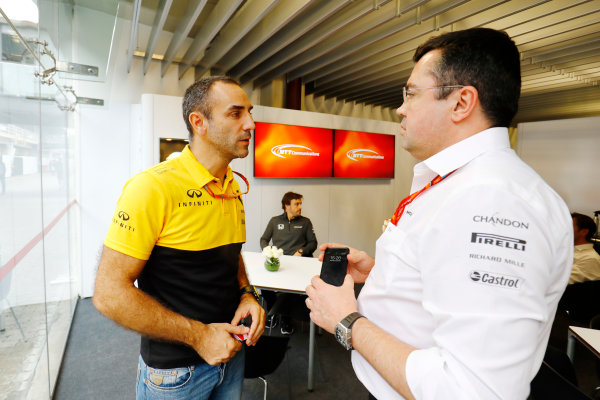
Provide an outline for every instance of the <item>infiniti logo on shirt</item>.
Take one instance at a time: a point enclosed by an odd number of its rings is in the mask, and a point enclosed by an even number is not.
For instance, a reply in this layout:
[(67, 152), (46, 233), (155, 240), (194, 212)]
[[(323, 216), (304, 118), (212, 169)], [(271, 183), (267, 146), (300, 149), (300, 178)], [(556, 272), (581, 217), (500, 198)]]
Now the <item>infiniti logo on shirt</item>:
[(197, 189), (188, 189), (186, 193), (188, 197), (193, 198), (198, 198), (202, 196), (202, 194), (201, 190)]
[(113, 216), (112, 222), (116, 225), (125, 230), (131, 231), (135, 231), (135, 228), (131, 225), (129, 225), (126, 223), (130, 218), (129, 214), (123, 211), (119, 211), (117, 214), (118, 219), (114, 217)]

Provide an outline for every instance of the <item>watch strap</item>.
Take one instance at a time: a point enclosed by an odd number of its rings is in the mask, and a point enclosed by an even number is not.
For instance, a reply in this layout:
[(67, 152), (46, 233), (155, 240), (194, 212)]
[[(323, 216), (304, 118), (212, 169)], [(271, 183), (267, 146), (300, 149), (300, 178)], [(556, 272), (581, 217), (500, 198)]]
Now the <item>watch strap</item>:
[(252, 285), (246, 285), (240, 289), (240, 296), (241, 296), (248, 293), (252, 294), (255, 299), (259, 300), (259, 296), (254, 286)]
[(353, 312), (347, 316), (341, 321), (337, 324), (336, 329), (336, 338), (341, 345), (347, 350), (353, 350), (352, 340), (352, 336), (351, 329), (353, 324), (359, 319), (364, 317), (363, 315), (357, 312)]
[(351, 329), (352, 325), (359, 319), (365, 316), (357, 312), (353, 312), (344, 318), (340, 323), (348, 329)]

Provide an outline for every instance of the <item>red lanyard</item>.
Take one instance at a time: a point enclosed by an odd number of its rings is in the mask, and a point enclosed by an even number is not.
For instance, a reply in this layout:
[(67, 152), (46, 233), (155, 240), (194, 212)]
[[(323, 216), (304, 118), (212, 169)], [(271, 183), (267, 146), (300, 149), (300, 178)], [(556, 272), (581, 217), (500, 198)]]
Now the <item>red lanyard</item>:
[(455, 170), (441, 177), (438, 175), (430, 182), (420, 190), (411, 194), (400, 202), (390, 222), (395, 225), (396, 225), (399, 220), (403, 214), (405, 207), (413, 201), (417, 197), (432, 186), (440, 182), (457, 170)]
[(222, 193), (224, 194), (216, 194), (209, 188), (207, 183), (204, 187), (208, 194), (214, 198), (225, 199), (234, 199), (239, 197), (249, 192), (249, 183), (248, 181), (242, 174), (235, 171), (231, 171), (241, 177), (245, 183), (247, 187), (247, 188), (246, 192), (242, 193), (232, 194)]

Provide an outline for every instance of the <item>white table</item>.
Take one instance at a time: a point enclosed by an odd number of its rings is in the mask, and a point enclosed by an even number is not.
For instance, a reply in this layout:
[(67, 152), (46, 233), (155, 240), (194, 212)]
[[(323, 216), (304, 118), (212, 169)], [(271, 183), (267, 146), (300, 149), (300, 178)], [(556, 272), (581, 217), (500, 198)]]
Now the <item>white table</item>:
[(568, 335), (567, 353), (572, 363), (574, 358), (575, 340), (578, 340), (598, 357), (600, 357), (600, 330), (593, 329), (574, 326), (569, 326)]
[[(278, 271), (268, 271), (264, 266), (265, 257), (259, 252), (247, 252), (242, 252), (249, 281), (253, 285), (259, 288), (294, 293), (305, 294), (305, 289), (309, 284), (312, 277), (320, 274), (321, 266), (321, 262), (316, 258), (289, 256), (280, 256), (280, 267)], [(314, 368), (314, 353), (315, 327), (314, 323), (310, 321), (309, 347), (308, 370), (308, 391), (313, 392), (314, 380), (313, 374)]]

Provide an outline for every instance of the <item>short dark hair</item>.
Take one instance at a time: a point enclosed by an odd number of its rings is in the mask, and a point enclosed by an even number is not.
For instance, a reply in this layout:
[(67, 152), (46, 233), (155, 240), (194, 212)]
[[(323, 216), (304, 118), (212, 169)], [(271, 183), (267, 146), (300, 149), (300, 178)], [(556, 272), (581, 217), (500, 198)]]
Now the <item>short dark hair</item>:
[(575, 213), (571, 213), (572, 218), (574, 219), (576, 224), (579, 229), (587, 229), (588, 231), (585, 237), (585, 241), (591, 242), (591, 238), (596, 232), (597, 228), (596, 224), (592, 218), (586, 215), (574, 212)]
[(215, 82), (223, 82), (233, 84), (240, 86), (240, 82), (235, 79), (227, 76), (208, 76), (197, 81), (187, 88), (183, 100), (182, 105), (183, 117), (189, 133), (190, 141), (193, 136), (193, 128), (189, 120), (189, 115), (193, 112), (198, 111), (204, 115), (209, 121), (211, 118), (212, 106), (210, 96), (210, 89)]
[(281, 199), (282, 207), (282, 208), (285, 212), (285, 207), (286, 205), (290, 205), (292, 200), (298, 199), (302, 199), (303, 197), (302, 195), (297, 193), (292, 192), (288, 192), (283, 195), (282, 201)]
[[(435, 71), (437, 85), (442, 86), (461, 85), (472, 86), (477, 89), (483, 110), (493, 126), (508, 127), (518, 111), (518, 103), (521, 87), (520, 62), (519, 52), (514, 42), (506, 32), (485, 28), (474, 28), (465, 30), (447, 33), (430, 39), (416, 50), (413, 59), (416, 63), (426, 54), (433, 50), (441, 50), (441, 59)], [(438, 100), (446, 97), (453, 91), (448, 89), (439, 89), (438, 94)]]

